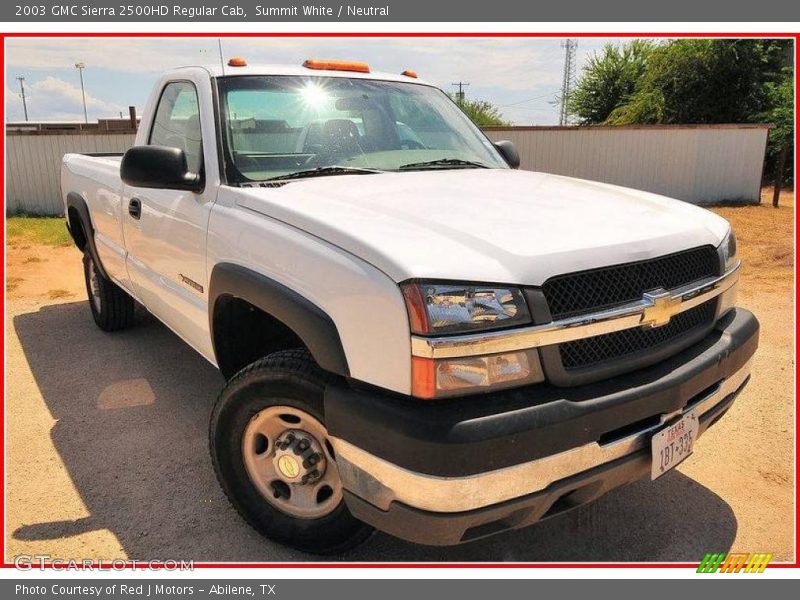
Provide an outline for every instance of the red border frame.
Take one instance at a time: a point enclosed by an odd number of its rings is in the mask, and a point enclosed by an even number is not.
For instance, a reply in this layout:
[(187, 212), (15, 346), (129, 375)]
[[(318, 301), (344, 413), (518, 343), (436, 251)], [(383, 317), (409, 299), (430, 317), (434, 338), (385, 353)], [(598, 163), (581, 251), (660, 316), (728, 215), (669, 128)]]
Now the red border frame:
[[(54, 38), (89, 37), (161, 38), (233, 37), (238, 38), (261, 37), (286, 38), (297, 37), (350, 38), (400, 38), (413, 37), (428, 38), (483, 37), (506, 38), (520, 37), (527, 38), (597, 38), (601, 37), (616, 38), (648, 37), (653, 38), (789, 38), (795, 40), (795, 94), (800, 86), (800, 76), (797, 69), (800, 56), (800, 32), (729, 33), (641, 32), (507, 32), (494, 33), (484, 32), (375, 32), (279, 32), (267, 33), (245, 32), (208, 32), (186, 33), (151, 32), (121, 33), (75, 32), (34, 33), (30, 32), (10, 33), (0, 32), (0, 61), (5, 68), (5, 38), (49, 37)], [(306, 563), (194, 563), (195, 568), (215, 569), (220, 568), (473, 568), (673, 568), (696, 569), (699, 563), (470, 563), (377, 563), (325, 563), (310, 562)], [(800, 514), (795, 496), (795, 559), (793, 563), (770, 564), (769, 568), (800, 568), (797, 549), (800, 545), (800, 529), (797, 524)], [(797, 459), (798, 442), (797, 433), (800, 428), (800, 416), (797, 409), (797, 395), (800, 388), (795, 367), (795, 487), (800, 476)], [(5, 207), (5, 144), (0, 145), (0, 181)], [(5, 461), (0, 464), (0, 477), (4, 485), (3, 494), (0, 498), (0, 506), (3, 518), (3, 533), (5, 534)], [(4, 423), (0, 433), (0, 445), (5, 450), (5, 394), (0, 408), (0, 419)], [(13, 564), (5, 562), (5, 535), (0, 544), (3, 551), (2, 568), (15, 568)], [(797, 94), (795, 100), (795, 149), (800, 141), (797, 125)], [(800, 310), (795, 299), (795, 336), (797, 336), (797, 323)], [(5, 117), (5, 84), (0, 92)], [(0, 276), (5, 277), (5, 259), (0, 267)], [(797, 209), (795, 209), (794, 221), (795, 237), (797, 230)], [(796, 246), (795, 241), (795, 284), (797, 279)], [(0, 380), (5, 388), (5, 366)], [(5, 289), (1, 306), (5, 315)], [(1, 236), (5, 250), (5, 226)], [(5, 335), (1, 343), (5, 355)], [(95, 568), (106, 565), (110, 563), (96, 563)]]

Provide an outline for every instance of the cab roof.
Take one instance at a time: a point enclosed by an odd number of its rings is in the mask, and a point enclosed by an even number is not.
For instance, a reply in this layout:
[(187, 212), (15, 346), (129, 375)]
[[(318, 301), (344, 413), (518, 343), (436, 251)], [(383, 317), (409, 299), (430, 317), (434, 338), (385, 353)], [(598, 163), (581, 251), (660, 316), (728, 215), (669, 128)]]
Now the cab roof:
[(225, 65), (224, 69), (220, 64), (207, 64), (203, 65), (189, 65), (173, 69), (177, 72), (187, 69), (200, 68), (208, 72), (211, 77), (236, 76), (259, 76), (276, 75), (334, 77), (413, 83), (432, 86), (432, 84), (421, 79), (397, 73), (392, 73), (373, 71), (366, 73), (344, 70), (335, 70), (308, 68), (301, 65), (273, 64), (256, 64), (239, 67)]

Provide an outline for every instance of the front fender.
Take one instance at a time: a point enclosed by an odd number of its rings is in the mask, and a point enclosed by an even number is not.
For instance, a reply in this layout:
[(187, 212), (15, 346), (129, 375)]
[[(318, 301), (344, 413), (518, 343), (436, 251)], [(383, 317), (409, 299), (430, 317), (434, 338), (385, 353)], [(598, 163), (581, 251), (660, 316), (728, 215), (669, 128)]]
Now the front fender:
[[(210, 332), (215, 332), (214, 324), (217, 302), (223, 297), (234, 297), (244, 300), (280, 321), (290, 329), (300, 338), (321, 368), (345, 377), (350, 375), (347, 360), (337, 328), (332, 319), (317, 306), (296, 292), (269, 277), (242, 266), (230, 263), (220, 263), (214, 266), (211, 276), (209, 288), (209, 304)], [(215, 353), (219, 345), (214, 339)]]

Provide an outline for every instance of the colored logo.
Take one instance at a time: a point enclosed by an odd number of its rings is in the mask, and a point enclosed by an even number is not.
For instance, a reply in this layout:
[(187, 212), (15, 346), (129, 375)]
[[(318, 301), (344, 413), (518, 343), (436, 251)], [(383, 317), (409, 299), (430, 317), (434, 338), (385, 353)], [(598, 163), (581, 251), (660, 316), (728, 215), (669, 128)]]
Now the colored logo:
[(296, 477), (299, 473), (299, 465), (295, 459), (288, 455), (282, 455), (278, 462), (278, 466), (283, 475), (290, 479)]
[(672, 297), (670, 293), (660, 289), (655, 291), (645, 293), (643, 296), (644, 301), (650, 304), (645, 309), (640, 323), (644, 327), (654, 328), (663, 326), (669, 323), (672, 316), (677, 313), (682, 301), (682, 297)]
[(696, 573), (737, 573), (741, 572), (748, 573), (763, 573), (770, 561), (773, 555), (770, 553), (707, 553), (701, 562)]

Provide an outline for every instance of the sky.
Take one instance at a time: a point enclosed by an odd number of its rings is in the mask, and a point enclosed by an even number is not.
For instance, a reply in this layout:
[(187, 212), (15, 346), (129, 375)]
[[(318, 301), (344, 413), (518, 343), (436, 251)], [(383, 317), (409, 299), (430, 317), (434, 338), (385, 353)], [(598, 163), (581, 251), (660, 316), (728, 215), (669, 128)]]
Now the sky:
[[(416, 70), (422, 78), (449, 92), (455, 91), (454, 82), (470, 83), (464, 90), (468, 99), (489, 101), (497, 106), (505, 119), (517, 125), (550, 125), (559, 123), (557, 101), (563, 76), (564, 54), (560, 39), (531, 38), (221, 38), (224, 58), (241, 55), (251, 63), (278, 63), (301, 64), (307, 57), (368, 62), (374, 70), (399, 73), (407, 69)], [(83, 61), (88, 119), (128, 117), (128, 105), (135, 105), (140, 113), (156, 77), (172, 67), (191, 64), (219, 64), (218, 38), (20, 38), (6, 40), (6, 121), (24, 120), (18, 77), (23, 76), (30, 121), (84, 120), (79, 73), (73, 64)], [(618, 41), (610, 38), (580, 38), (577, 50), (578, 73), (589, 57), (606, 43)]]

